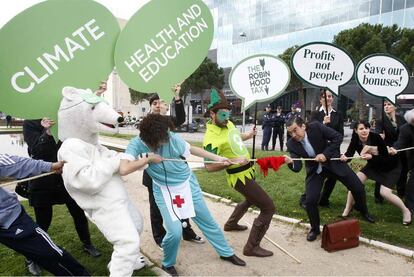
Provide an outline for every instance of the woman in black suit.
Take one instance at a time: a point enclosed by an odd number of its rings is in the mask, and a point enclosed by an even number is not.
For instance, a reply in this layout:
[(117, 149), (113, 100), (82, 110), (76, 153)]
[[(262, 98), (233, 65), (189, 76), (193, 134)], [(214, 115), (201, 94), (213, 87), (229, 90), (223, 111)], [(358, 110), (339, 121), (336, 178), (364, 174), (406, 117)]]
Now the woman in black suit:
[[(376, 128), (376, 132), (379, 133), (384, 140), (386, 145), (390, 147), (394, 145), (398, 138), (399, 133), (399, 129), (405, 122), (404, 118), (396, 113), (396, 108), (391, 102), (384, 100), (384, 111), (385, 115), (382, 121), (377, 122)], [(405, 186), (406, 188), (408, 170), (407, 157), (405, 153), (402, 153), (398, 155), (400, 159), (402, 168), (401, 169), (401, 173), (396, 185), (398, 197), (403, 197), (405, 194)], [(380, 186), (376, 184), (376, 189), (375, 193), (376, 201), (381, 202), (381, 197), (379, 194), (379, 188)]]
[[(411, 223), (411, 213), (400, 198), (392, 193), (392, 186), (396, 184), (401, 172), (400, 157), (389, 155), (387, 147), (384, 141), (380, 135), (370, 131), (371, 126), (367, 121), (361, 120), (355, 123), (354, 132), (350, 144), (345, 154), (341, 155), (341, 161), (347, 161), (348, 157), (352, 157), (356, 151), (361, 157), (367, 161), (367, 165), (356, 174), (363, 184), (368, 179), (374, 180), (381, 184), (380, 191), (382, 197), (397, 207), (401, 209), (403, 216), (403, 224), (407, 225)], [(354, 203), (354, 200), (351, 193), (348, 193), (348, 197), (345, 209), (344, 210), (342, 216), (348, 216)]]

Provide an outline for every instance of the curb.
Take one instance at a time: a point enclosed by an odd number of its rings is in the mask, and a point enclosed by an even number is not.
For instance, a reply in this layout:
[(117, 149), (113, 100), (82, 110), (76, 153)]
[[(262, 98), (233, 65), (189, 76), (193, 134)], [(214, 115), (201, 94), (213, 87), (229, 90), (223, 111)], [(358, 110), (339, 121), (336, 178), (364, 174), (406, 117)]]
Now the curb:
[[(359, 238), (361, 243), (380, 249), (388, 251), (388, 252), (397, 254), (414, 259), (414, 251), (404, 248), (389, 244), (383, 242), (362, 237)], [(295, 224), (300, 226), (309, 228), (311, 224), (307, 223), (302, 223), (301, 220), (296, 219), (274, 214), (273, 216), (273, 220), (281, 221), (282, 222), (291, 224)], [(233, 206), (237, 205), (237, 203), (233, 202), (229, 199), (223, 198), (219, 196), (202, 191), (204, 196), (213, 200), (217, 202), (220, 202), (228, 205)], [(249, 207), (249, 212), (257, 214), (261, 213), (257, 210), (250, 209)]]

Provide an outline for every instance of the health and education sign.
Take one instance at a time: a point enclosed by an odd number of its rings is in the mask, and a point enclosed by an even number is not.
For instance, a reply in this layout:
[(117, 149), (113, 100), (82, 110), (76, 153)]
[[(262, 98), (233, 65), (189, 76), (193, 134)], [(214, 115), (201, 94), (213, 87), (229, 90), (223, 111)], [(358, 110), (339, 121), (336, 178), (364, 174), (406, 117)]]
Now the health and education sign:
[(91, 0), (55, 0), (43, 2), (23, 11), (7, 23), (0, 31), (0, 43), (1, 47), (0, 56), (0, 110), (14, 116), (25, 118), (41, 118), (46, 116), (56, 119), (61, 96), (62, 88), (68, 85), (81, 88), (96, 88), (101, 80), (105, 80), (113, 69), (114, 65), (113, 55), (115, 46), (120, 30), (117, 20), (105, 7)]
[(120, 77), (127, 85), (135, 90), (146, 93), (157, 92), (162, 99), (171, 100), (171, 87), (175, 84), (180, 83), (195, 71), (205, 58), (212, 42), (214, 30), (213, 18), (209, 9), (201, 0), (152, 0), (134, 14), (121, 33), (116, 46), (115, 55), (115, 64)]
[(231, 89), (237, 96), (243, 100), (242, 110), (246, 110), (255, 103), (269, 100), (275, 98), (286, 89), (290, 81), (290, 72), (289, 68), (284, 61), (275, 56), (266, 54), (259, 54), (247, 58), (238, 63), (231, 71), (229, 79)]

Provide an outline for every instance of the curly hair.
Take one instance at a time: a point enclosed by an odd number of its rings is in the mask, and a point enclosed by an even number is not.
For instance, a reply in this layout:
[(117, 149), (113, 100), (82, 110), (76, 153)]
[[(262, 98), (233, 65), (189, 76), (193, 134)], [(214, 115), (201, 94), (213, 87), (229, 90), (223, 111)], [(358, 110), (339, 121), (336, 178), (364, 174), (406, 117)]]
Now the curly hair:
[(140, 133), (139, 136), (144, 142), (148, 146), (154, 151), (158, 149), (161, 145), (169, 140), (169, 136), (168, 131), (174, 129), (174, 126), (170, 118), (170, 117), (157, 114), (150, 114), (145, 117), (140, 124), (139, 129)]

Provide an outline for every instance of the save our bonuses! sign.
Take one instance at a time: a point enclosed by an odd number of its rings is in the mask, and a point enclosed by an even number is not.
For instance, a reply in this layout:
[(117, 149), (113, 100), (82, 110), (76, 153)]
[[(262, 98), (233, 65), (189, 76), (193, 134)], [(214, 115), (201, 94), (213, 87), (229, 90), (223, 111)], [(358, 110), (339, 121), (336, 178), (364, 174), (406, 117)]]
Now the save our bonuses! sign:
[(294, 72), (301, 80), (319, 87), (327, 88), (335, 94), (339, 95), (339, 87), (351, 80), (354, 72), (354, 64), (350, 56), (342, 49), (332, 44), (323, 42), (314, 42), (312, 43), (306, 44), (297, 49), (292, 55), (291, 62)]
[(367, 57), (360, 61), (360, 62), (357, 66), (355, 74), (358, 84), (364, 91), (373, 95), (385, 98), (395, 104), (396, 98), (397, 95), (403, 92), (409, 83), (409, 72), (404, 63), (392, 56), (385, 54), (375, 54)]
[(206, 55), (212, 42), (214, 30), (213, 18), (207, 6), (200, 0), (152, 0), (140, 9), (130, 20), (121, 33), (116, 46), (115, 55), (116, 68), (123, 81), (130, 87), (138, 91), (147, 93), (158, 92), (161, 98), (167, 100), (171, 99), (171, 87), (175, 84), (181, 82), (195, 71), (202, 62)]
[(265, 54), (255, 55), (243, 60), (234, 67), (230, 74), (230, 85), (232, 90), (238, 97), (243, 99), (243, 105), (242, 109), (245, 110), (256, 102), (261, 102), (272, 99), (285, 90), (290, 81), (290, 72), (289, 68), (284, 61), (274, 56)]
[(119, 26), (116, 19), (105, 7), (91, 0), (74, 0), (68, 1), (54, 0), (40, 3), (20, 13), (7, 23), (0, 31), (0, 43), (1, 47), (0, 56), (0, 110), (14, 116), (25, 118), (41, 118), (46, 116), (56, 119), (61, 96), (61, 91), (63, 87), (68, 85), (83, 88), (96, 88), (101, 80), (105, 80), (113, 69), (113, 54), (115, 43), (119, 33)]

